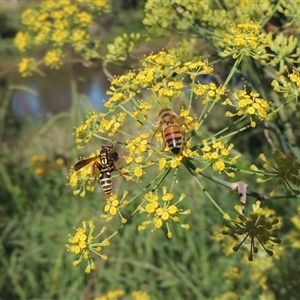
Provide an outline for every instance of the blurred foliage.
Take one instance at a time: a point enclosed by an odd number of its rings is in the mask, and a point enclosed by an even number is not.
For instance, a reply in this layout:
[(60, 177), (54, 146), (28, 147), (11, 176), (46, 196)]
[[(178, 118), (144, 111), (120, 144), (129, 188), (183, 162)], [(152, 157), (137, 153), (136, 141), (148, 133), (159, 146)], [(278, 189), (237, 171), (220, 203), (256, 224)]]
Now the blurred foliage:
[[(45, 66), (60, 68), (64, 62), (65, 55), (87, 66), (98, 66), (104, 59), (103, 71), (112, 78), (105, 66), (116, 64), (128, 69), (138, 66), (139, 71), (132, 71), (121, 77), (115, 77), (110, 89), (111, 97), (106, 106), (110, 109), (119, 108), (116, 112), (88, 114), (85, 123), (78, 125), (88, 111), (72, 80), (72, 106), (70, 112), (56, 115), (43, 125), (26, 126), (13, 120), (9, 110), (12, 86), (1, 89), (0, 131), (1, 139), (0, 191), (1, 233), (0, 264), (2, 271), (0, 277), (1, 298), (6, 299), (176, 299), (298, 299), (299, 284), (297, 262), (299, 251), (300, 223), (297, 187), (299, 152), (298, 110), (299, 80), (299, 17), (297, 13), (300, 4), (286, 1), (274, 2), (221, 1), (205, 2), (167, 0), (163, 2), (151, 1), (111, 1), (110, 12), (101, 9), (107, 1), (71, 1), (64, 0), (22, 4), (17, 8), (24, 11), (21, 18), (25, 26), (20, 31), (11, 18), (22, 14), (1, 14), (3, 35), (14, 30), (21, 32), (14, 41), (20, 50), (28, 49), (18, 67), (23, 76), (42, 71)], [(189, 231), (177, 226), (172, 226), (172, 240), (167, 239), (168, 228), (136, 232), (144, 218), (144, 214), (134, 214), (137, 205), (130, 203), (122, 213), (129, 223), (120, 225), (120, 220), (113, 218), (108, 226), (104, 219), (99, 218), (108, 202), (98, 182), (92, 192), (83, 199), (74, 196), (66, 185), (68, 171), (78, 154), (70, 132), (75, 124), (77, 132), (82, 133), (85, 125), (94, 126), (83, 139), (79, 135), (80, 146), (87, 137), (90, 144), (85, 145), (85, 154), (100, 148), (98, 136), (92, 139), (89, 135), (102, 126), (100, 122), (108, 118), (109, 124), (123, 121), (120, 113), (127, 103), (112, 104), (116, 86), (125, 78), (130, 79), (123, 99), (132, 101), (133, 91), (151, 104), (154, 98), (149, 92), (155, 84), (142, 82), (140, 75), (151, 75), (150, 68), (144, 64), (147, 59), (158, 66), (159, 74), (155, 73), (156, 87), (165, 82), (183, 82), (188, 86), (194, 80), (209, 84), (209, 95), (222, 85), (228, 87), (227, 104), (233, 105), (231, 113), (244, 113), (243, 107), (233, 106), (241, 100), (248, 99), (252, 91), (254, 99), (265, 100), (272, 104), (272, 112), (276, 113), (274, 120), (244, 122), (236, 132), (230, 125), (239, 118), (225, 119), (225, 106), (207, 110), (199, 131), (184, 110), (182, 116), (193, 128), (191, 135), (198, 142), (192, 146), (197, 150), (208, 146), (202, 139), (226, 128), (236, 134), (229, 140), (236, 145), (231, 156), (244, 153), (232, 169), (236, 173), (235, 183), (223, 173), (217, 177), (205, 174), (194, 176), (182, 167), (164, 178), (164, 186), (170, 187), (177, 200), (184, 191), (191, 214), (187, 215)], [(94, 254), (93, 260), (95, 271), (85, 275), (86, 265), (72, 266), (72, 255), (66, 251), (65, 245), (68, 235), (80, 231), (82, 220), (93, 221), (96, 229), (108, 227), (101, 235), (101, 239), (112, 240), (110, 245), (100, 250), (109, 257), (106, 262)], [(137, 135), (136, 123), (143, 124), (145, 116), (156, 117), (157, 111), (147, 111), (147, 105), (139, 99), (131, 106), (126, 106), (133, 117), (122, 124), (123, 133), (115, 125), (106, 137), (107, 129), (100, 133), (102, 137), (117, 144), (121, 156), (127, 151), (128, 138)], [(216, 71), (187, 76), (168, 64), (158, 55), (156, 61), (142, 55), (158, 40), (162, 41), (169, 57), (176, 56), (181, 67), (198, 55), (208, 58)], [(282, 242), (280, 246), (266, 245), (273, 255), (253, 248), (255, 261), (247, 261), (250, 244), (244, 245), (242, 233), (253, 238), (275, 238), (267, 232), (275, 224)], [(114, 171), (113, 189), (120, 194), (126, 189), (134, 196), (141, 192), (141, 184), (125, 180)], [(257, 185), (255, 174), (263, 179), (280, 175), (276, 186), (287, 188), (290, 193), (271, 196), (267, 194), (275, 189), (271, 181)], [(207, 106), (200, 93), (189, 101), (194, 115), (200, 115)], [(174, 108), (187, 107), (187, 89), (180, 88), (182, 94)], [(220, 217), (219, 204), (227, 214), (238, 218), (228, 221), (224, 237), (224, 220)], [(171, 165), (177, 163), (170, 152), (165, 153), (159, 149), (156, 155), (163, 155)], [(143, 182), (150, 182), (158, 171), (147, 169), (147, 174), (142, 175)], [(46, 32), (40, 45), (35, 44), (37, 34), (43, 28)], [(54, 33), (63, 33), (61, 26), (67, 25), (66, 37), (59, 41)], [(236, 205), (240, 202), (243, 195), (247, 198), (244, 208)], [(64, 19), (71, 7), (75, 12), (68, 20)], [(124, 159), (119, 164), (133, 171)], [(138, 29), (143, 14), (145, 28)], [(247, 186), (235, 186), (236, 181), (243, 181)], [(75, 32), (84, 34), (84, 38), (76, 39)], [(163, 95), (165, 103), (172, 105), (167, 96)], [(263, 201), (262, 207), (255, 203), (256, 199)], [(48, 14), (43, 20), (41, 10)], [(271, 157), (275, 149), (282, 150)], [(235, 253), (240, 244), (243, 250)], [(6, 55), (0, 52), (1, 59)]]

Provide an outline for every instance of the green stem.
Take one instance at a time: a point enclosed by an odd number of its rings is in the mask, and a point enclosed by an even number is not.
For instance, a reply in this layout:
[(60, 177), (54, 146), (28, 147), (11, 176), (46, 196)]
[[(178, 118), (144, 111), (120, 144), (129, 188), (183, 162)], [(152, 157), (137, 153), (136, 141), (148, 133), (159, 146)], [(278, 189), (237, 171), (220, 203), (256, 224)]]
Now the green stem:
[(235, 61), (234, 65), (231, 69), (229, 74), (226, 79), (223, 85), (223, 86), (227, 86), (229, 82), (232, 78), (238, 68), (238, 67), (242, 60), (244, 55), (244, 53), (241, 53)]
[(173, 178), (170, 189), (170, 194), (172, 192), (174, 184), (176, 181), (177, 174), (178, 172), (178, 168), (176, 168), (174, 172)]
[[(241, 128), (233, 132), (228, 133), (228, 134), (221, 137), (222, 140), (234, 135), (235, 135), (246, 130), (251, 127), (251, 124), (248, 124), (248, 125)], [(211, 136), (212, 137), (213, 137), (220, 134), (220, 133), (224, 131), (222, 129), (220, 132)]]
[[(300, 195), (293, 194), (289, 195), (283, 194), (278, 194), (272, 197), (268, 195), (260, 194), (254, 191), (247, 189), (246, 193), (247, 195), (248, 196), (253, 197), (258, 200), (265, 201), (265, 200), (280, 199), (300, 199)], [(232, 190), (236, 190), (237, 184), (236, 182), (231, 183), (223, 180), (215, 176), (209, 174), (209, 175), (202, 172), (198, 173), (205, 178), (225, 187), (229, 188)], [(195, 174), (198, 174), (194, 171), (196, 170), (196, 166), (189, 159), (185, 159), (184, 161), (183, 159), (183, 163), (191, 175), (196, 176)]]
[(39, 136), (40, 135), (42, 135), (46, 133), (49, 129), (57, 120), (62, 118), (66, 118), (70, 116), (70, 113), (61, 112), (63, 113), (59, 113), (55, 115), (38, 131)]
[(195, 175), (196, 182), (205, 194), (215, 207), (219, 210), (222, 215), (226, 214), (225, 213), (222, 209), (211, 196), (201, 183), (201, 182)]
[[(188, 108), (189, 113), (192, 106), (193, 92), (191, 91), (190, 93), (188, 107)], [(190, 86), (193, 86), (195, 83), (195, 79), (193, 79)]]
[(5, 125), (5, 118), (8, 108), (12, 95), (13, 91), (15, 90), (19, 90), (24, 91), (31, 94), (36, 95), (38, 94), (34, 91), (24, 86), (16, 85), (9, 85), (9, 86), (6, 91), (0, 108), (0, 144), (2, 144)]
[[(210, 137), (210, 141), (208, 141), (208, 145), (212, 144), (212, 138), (222, 134), (224, 132), (228, 130), (235, 124), (238, 122), (242, 121), (246, 116), (244, 116), (240, 119), (239, 119), (229, 126), (226, 127), (218, 132), (214, 134)], [(220, 137), (221, 140), (223, 140), (229, 137), (237, 134), (246, 130), (251, 127), (251, 124), (249, 124), (235, 131), (231, 132), (226, 135)], [(198, 149), (201, 144), (197, 144), (192, 147), (191, 146), (191, 150), (195, 150)]]
[(143, 125), (145, 124), (132, 115), (132, 113), (127, 110), (121, 103), (119, 107), (124, 111), (124, 112), (130, 116), (136, 121), (142, 125)]

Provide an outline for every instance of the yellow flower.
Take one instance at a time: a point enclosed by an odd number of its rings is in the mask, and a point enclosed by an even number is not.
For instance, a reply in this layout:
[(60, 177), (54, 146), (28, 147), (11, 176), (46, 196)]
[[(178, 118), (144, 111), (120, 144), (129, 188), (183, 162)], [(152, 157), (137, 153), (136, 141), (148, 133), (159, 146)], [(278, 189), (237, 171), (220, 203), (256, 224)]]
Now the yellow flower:
[[(61, 28), (57, 28), (52, 34), (51, 36), (51, 40), (58, 45), (63, 45), (67, 39), (69, 35), (69, 33), (68, 31)], [(54, 49), (53, 51), (55, 51)]]
[(26, 50), (31, 46), (29, 44), (30, 40), (30, 36), (28, 32), (18, 32), (15, 37), (14, 42), (15, 46), (17, 47), (20, 52), (24, 52)]
[(23, 58), (19, 64), (18, 67), (19, 71), (23, 77), (29, 76), (33, 74), (33, 73), (37, 68), (37, 64), (34, 58)]
[(151, 298), (147, 293), (147, 292), (140, 290), (136, 291), (133, 291), (131, 294), (132, 299), (135, 300), (151, 300)]
[(140, 177), (144, 174), (142, 173), (144, 173), (142, 168), (140, 167), (136, 168), (134, 171), (134, 175), (139, 178)]
[(47, 52), (46, 53), (44, 58), (45, 64), (45, 65), (50, 67), (53, 68), (59, 68), (62, 63), (61, 58), (62, 60), (63, 54), (63, 53), (61, 49), (56, 49), (58, 50), (50, 50)]
[(167, 163), (167, 160), (164, 158), (160, 158), (162, 159), (159, 159), (158, 165), (158, 169), (159, 171), (163, 171), (166, 167)]
[(179, 203), (185, 199), (185, 194), (181, 194), (180, 198), (176, 201), (174, 200), (175, 196), (174, 194), (168, 191), (166, 186), (162, 186), (163, 193), (162, 198), (152, 192), (145, 193), (144, 199), (146, 200), (145, 207), (141, 206), (139, 208), (140, 213), (147, 212), (150, 219), (151, 217), (151, 221), (143, 221), (141, 225), (138, 228), (139, 231), (144, 230), (152, 223), (155, 229), (161, 228), (166, 222), (168, 231), (167, 235), (170, 239), (172, 236), (168, 223), (169, 221), (173, 221), (179, 224), (183, 228), (187, 229), (190, 227), (186, 224), (181, 224), (180, 222), (179, 215), (186, 215), (191, 213), (190, 209), (183, 211), (177, 207)]
[[(86, 271), (87, 273), (96, 268), (95, 267), (94, 263), (91, 257), (91, 253), (95, 253), (99, 255), (102, 259), (106, 260), (107, 256), (100, 253), (102, 251), (102, 247), (108, 246), (110, 244), (105, 240), (100, 243), (93, 244), (94, 238), (93, 234), (95, 230), (95, 226), (93, 221), (88, 222), (84, 221), (82, 223), (83, 227), (75, 228), (76, 232), (74, 236), (69, 235), (68, 242), (70, 243), (66, 245), (67, 251), (76, 254), (80, 254), (79, 259), (73, 262), (73, 265), (76, 266), (81, 263), (83, 259), (87, 261), (88, 265), (85, 271)], [(98, 235), (99, 237), (106, 231), (106, 227), (103, 227)]]
[(92, 24), (92, 19), (93, 21), (92, 15), (84, 11), (82, 11), (74, 15), (74, 18), (75, 24), (77, 23), (81, 25), (81, 26), (85, 26), (85, 27)]
[(86, 35), (86, 31), (82, 29), (77, 29), (73, 31), (70, 38), (71, 42), (76, 42), (80, 41), (84, 39)]
[(246, 22), (236, 25), (232, 22), (231, 26), (226, 26), (226, 31), (223, 35), (223, 39), (217, 44), (224, 49), (220, 54), (223, 57), (230, 55), (235, 59), (241, 55), (251, 56), (255, 59), (265, 60), (268, 56), (266, 49), (267, 42), (264, 34), (261, 34), (261, 26), (259, 23), (251, 22)]

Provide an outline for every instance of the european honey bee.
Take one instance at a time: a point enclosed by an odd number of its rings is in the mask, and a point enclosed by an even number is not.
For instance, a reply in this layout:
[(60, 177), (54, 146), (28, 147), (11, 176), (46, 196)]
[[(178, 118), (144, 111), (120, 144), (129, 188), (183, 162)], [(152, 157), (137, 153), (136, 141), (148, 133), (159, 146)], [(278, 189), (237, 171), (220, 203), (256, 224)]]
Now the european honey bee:
[(164, 145), (163, 150), (167, 145), (174, 154), (178, 154), (184, 149), (185, 145), (185, 140), (183, 132), (181, 129), (181, 126), (186, 124), (181, 122), (180, 117), (169, 108), (163, 108), (159, 113), (159, 117), (158, 126), (152, 138), (152, 139), (159, 129), (160, 130), (164, 141)]
[[(113, 144), (109, 145), (103, 145), (99, 154), (95, 156), (82, 160), (76, 163), (73, 170), (77, 171), (93, 161), (92, 171), (90, 176), (93, 176), (97, 167), (100, 172), (99, 180), (103, 190), (107, 195), (111, 194), (112, 189), (112, 185), (111, 172), (115, 170), (119, 171), (120, 175), (124, 176), (120, 169), (116, 165), (117, 160), (118, 162), (119, 157), (118, 153), (114, 151)], [(100, 162), (97, 161), (99, 158)]]

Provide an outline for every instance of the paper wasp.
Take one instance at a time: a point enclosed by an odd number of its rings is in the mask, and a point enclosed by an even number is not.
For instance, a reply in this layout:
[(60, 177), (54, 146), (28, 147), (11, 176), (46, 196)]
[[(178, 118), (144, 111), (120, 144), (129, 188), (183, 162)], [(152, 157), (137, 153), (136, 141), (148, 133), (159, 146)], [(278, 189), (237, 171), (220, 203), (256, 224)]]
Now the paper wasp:
[[(103, 145), (99, 154), (90, 158), (84, 159), (76, 163), (73, 170), (77, 171), (93, 161), (92, 171), (91, 172), (91, 176), (95, 175), (95, 170), (97, 167), (100, 172), (99, 180), (103, 190), (106, 194), (110, 195), (112, 190), (112, 186), (111, 171), (118, 170), (121, 176), (125, 176), (116, 165), (117, 160), (118, 161), (119, 157), (118, 153), (114, 151), (113, 144), (109, 145)], [(99, 159), (99, 161), (96, 160)]]

